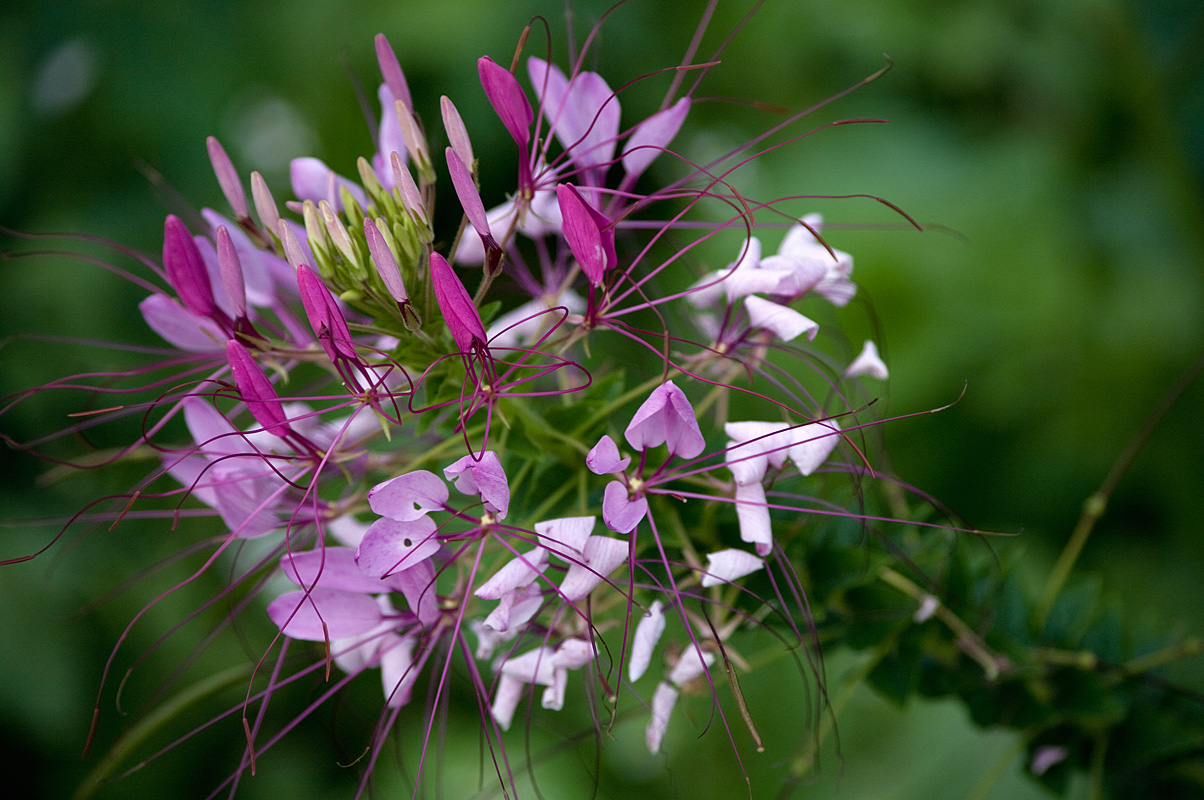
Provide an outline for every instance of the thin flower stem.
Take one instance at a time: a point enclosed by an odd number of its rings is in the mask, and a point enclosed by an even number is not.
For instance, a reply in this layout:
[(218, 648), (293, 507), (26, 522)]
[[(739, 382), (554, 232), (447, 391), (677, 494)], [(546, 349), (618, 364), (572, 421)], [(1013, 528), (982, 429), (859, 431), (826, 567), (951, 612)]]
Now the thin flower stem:
[[(943, 604), (939, 604), (933, 613), (957, 636), (957, 641), (962, 650), (983, 668), (988, 681), (993, 682), (1000, 674), (1001, 657), (991, 651), (982, 638), (954, 613)], [(891, 568), (883, 566), (879, 571), (879, 577), (886, 583), (922, 603), (931, 595), (919, 586)]]
[(1082, 513), (1071, 536), (1054, 566), (1044, 587), (1036, 617), (1037, 627), (1043, 627), (1056, 600), (1072, 571), (1096, 523), (1104, 514), (1109, 500), (1138, 453), (1150, 438), (1165, 416), (1186, 390), (1204, 370), (1204, 356), (1200, 356), (1184, 373), (1162, 400), (1116, 461), (1099, 489), (1085, 500)]
[(248, 663), (229, 668), (197, 683), (165, 702), (120, 736), (81, 783), (73, 795), (71, 800), (85, 800), (93, 795), (100, 786), (127, 755), (152, 734), (173, 718), (204, 698), (247, 679), (253, 667)]
[(992, 790), (1005, 773), (1007, 769), (1024, 749), (1029, 741), (1027, 736), (1018, 736), (1002, 750), (990, 767), (966, 796), (965, 800), (986, 800)]
[(1181, 642), (1132, 659), (1124, 663), (1123, 670), (1128, 674), (1140, 674), (1180, 659), (1194, 657), (1204, 653), (1204, 639), (1197, 637), (1190, 637)]
[(792, 779), (796, 781), (805, 778), (818, 761), (818, 751), (835, 726), (835, 720), (851, 699), (854, 693), (865, 681), (876, 666), (895, 645), (895, 637), (892, 636), (866, 655), (863, 661), (850, 671), (846, 680), (842, 683), (839, 693), (832, 697), (829, 703), (830, 713), (823, 717), (813, 746), (796, 760), (791, 769)]

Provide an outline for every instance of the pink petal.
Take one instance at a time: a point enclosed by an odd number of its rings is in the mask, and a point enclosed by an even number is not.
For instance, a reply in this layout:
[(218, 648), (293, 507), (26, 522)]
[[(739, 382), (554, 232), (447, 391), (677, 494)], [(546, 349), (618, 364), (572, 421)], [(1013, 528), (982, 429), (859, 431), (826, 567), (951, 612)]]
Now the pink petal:
[(726, 466), (731, 472), (736, 483), (742, 485), (761, 482), (768, 468), (768, 458), (756, 448), (749, 446), (737, 446), (735, 442), (731, 442), (725, 454)]
[(335, 211), (342, 212), (341, 188), (347, 188), (360, 206), (364, 208), (368, 205), (363, 191), (358, 185), (346, 178), (335, 173), (320, 159), (309, 157), (293, 159), (290, 163), (290, 178), (294, 194), (301, 201), (312, 200), (315, 204), (325, 199)]
[(521, 699), (525, 685), (524, 681), (502, 674), (499, 679), (496, 694), (491, 704), (490, 713), (499, 726), (504, 730), (508, 730), (512, 722), (514, 714)]
[(701, 581), (702, 587), (709, 587), (731, 582), (755, 572), (763, 567), (763, 560), (745, 551), (737, 549), (726, 549), (721, 551), (707, 554), (708, 565)]
[(554, 666), (560, 669), (579, 669), (596, 658), (597, 650), (591, 642), (578, 638), (570, 638), (562, 642), (555, 652), (552, 659)]
[(367, 492), (370, 508), (379, 515), (401, 521), (412, 521), (424, 516), (430, 511), (444, 508), (449, 496), (446, 484), (435, 474), (426, 470), (416, 470), (377, 485)]
[(380, 577), (397, 573), (415, 566), (438, 551), (439, 543), (435, 535), (436, 525), (429, 517), (422, 517), (414, 521), (404, 522), (386, 518), (379, 519), (370, 526), (355, 553), (355, 560), (362, 571), (371, 576)]
[(412, 612), (418, 617), (419, 621), (424, 627), (431, 628), (440, 616), (437, 591), (435, 586), (436, 572), (432, 561), (428, 556), (414, 564), (414, 559), (418, 554), (434, 552), (430, 547), (434, 539), (415, 549), (415, 555), (405, 559), (404, 568), (390, 576), (389, 580), (397, 589), (403, 593)]
[(267, 614), (289, 638), (312, 641), (334, 640), (356, 635), (369, 630), (379, 623), (382, 618), (378, 605), (370, 595), (318, 587), (307, 592), (303, 590), (289, 592), (273, 600), (267, 607)]
[(691, 103), (689, 98), (683, 97), (672, 106), (654, 114), (639, 124), (625, 143), (622, 162), (628, 181), (633, 180), (643, 173), (677, 134), (688, 113)]
[(507, 479), (497, 455), (494, 451), (484, 451), (478, 461), (466, 455), (444, 470), (444, 476), (449, 480), (454, 480), (458, 490), (465, 494), (479, 494), (487, 509), (501, 520), (507, 515), (510, 493)]
[(355, 564), (353, 547), (327, 546), (320, 549), (284, 555), (281, 559), (280, 567), (288, 579), (299, 586), (310, 587), (317, 585), (324, 588), (350, 592), (372, 594), (388, 592), (392, 588), (378, 579), (367, 575)]
[(373, 160), (373, 169), (385, 190), (390, 191), (397, 184), (390, 165), (386, 166), (391, 154), (396, 153), (400, 159), (404, 160), (408, 153), (402, 128), (396, 109), (398, 99), (387, 84), (382, 84), (378, 90), (378, 97), (381, 108), (381, 117), (378, 129), (378, 151)]
[(648, 500), (642, 495), (630, 500), (628, 489), (622, 482), (614, 481), (609, 483), (604, 491), (603, 508), (603, 519), (608, 528), (618, 533), (631, 533), (648, 512)]
[(236, 454), (252, 454), (256, 452), (250, 442), (210, 403), (198, 397), (189, 397), (183, 401), (184, 419), (193, 440), (205, 455), (213, 459)]
[(625, 432), (628, 443), (637, 450), (645, 450), (666, 443), (670, 454), (691, 458), (701, 453), (705, 446), (693, 409), (685, 395), (671, 380), (654, 390), (637, 411)]
[(630, 458), (620, 459), (618, 448), (612, 439), (607, 435), (603, 435), (599, 441), (586, 456), (586, 465), (593, 472), (600, 475), (620, 472), (626, 469), (630, 462)]
[(139, 304), (139, 310), (147, 324), (154, 332), (174, 347), (191, 352), (220, 352), (228, 336), (211, 319), (194, 314), (178, 302), (164, 294), (155, 293), (149, 296)]
[(788, 449), (795, 441), (787, 423), (750, 421), (725, 422), (725, 434), (733, 440), (733, 444), (741, 445), (736, 452), (746, 455), (760, 453), (767, 456), (770, 464), (777, 468), (781, 468), (787, 459)]
[(541, 647), (506, 660), (499, 669), (502, 674), (527, 683), (535, 683), (547, 686), (553, 685), (555, 666), (553, 660), (554, 651), (550, 648)]
[(699, 655), (700, 651), (697, 645), (691, 643), (685, 648), (678, 661), (670, 671), (668, 677), (670, 682), (679, 687), (704, 674), (705, 670), (714, 662), (715, 657), (713, 653), (704, 651)]
[(544, 115), (554, 128), (557, 137), (575, 164), (585, 169), (607, 164), (613, 157), (621, 114), (619, 102), (603, 78), (595, 72), (581, 72), (568, 82), (558, 66), (553, 65), (533, 56), (528, 62), (529, 75), (543, 106)]
[(553, 674), (553, 683), (544, 690), (541, 699), (541, 706), (546, 709), (553, 710), (559, 710), (563, 708), (564, 697), (567, 686), (567, 670), (561, 669), (556, 669)]

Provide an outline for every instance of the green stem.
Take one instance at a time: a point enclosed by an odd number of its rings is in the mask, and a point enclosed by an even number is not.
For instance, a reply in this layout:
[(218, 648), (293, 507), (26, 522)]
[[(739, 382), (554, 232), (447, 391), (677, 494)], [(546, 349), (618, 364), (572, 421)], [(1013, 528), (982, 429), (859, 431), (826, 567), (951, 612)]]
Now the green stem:
[(85, 800), (91, 796), (130, 752), (171, 719), (203, 698), (248, 679), (251, 673), (251, 664), (244, 664), (229, 668), (197, 683), (168, 700), (123, 733), (80, 784), (71, 800)]
[[(933, 614), (939, 619), (955, 634), (959, 648), (983, 668), (989, 682), (999, 677), (1001, 658), (992, 652), (980, 636), (955, 614), (943, 604), (938, 604)], [(931, 595), (906, 577), (888, 567), (882, 567), (879, 571), (879, 576), (884, 582), (910, 596), (922, 605)]]
[(1116, 461), (1099, 489), (1085, 501), (1082, 513), (1071, 536), (1053, 568), (1043, 590), (1038, 608), (1036, 620), (1038, 627), (1043, 627), (1056, 600), (1072, 571), (1096, 523), (1105, 512), (1107, 503), (1138, 453), (1182, 394), (1204, 370), (1204, 355), (1188, 368), (1159, 404)]

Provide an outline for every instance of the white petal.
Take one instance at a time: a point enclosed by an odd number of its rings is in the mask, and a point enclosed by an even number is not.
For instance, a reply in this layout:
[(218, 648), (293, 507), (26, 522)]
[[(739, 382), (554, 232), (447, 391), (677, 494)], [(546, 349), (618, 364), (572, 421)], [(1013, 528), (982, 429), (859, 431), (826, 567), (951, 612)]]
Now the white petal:
[(534, 528), (539, 537), (539, 545), (551, 553), (563, 557), (575, 557), (581, 553), (596, 523), (596, 516), (584, 516), (582, 517), (571, 517), (549, 520), (535, 523)]
[(729, 442), (725, 455), (726, 466), (731, 472), (736, 483), (742, 485), (760, 482), (768, 469), (768, 458), (754, 446), (740, 446), (735, 442)]
[(768, 554), (772, 548), (772, 533), (770, 516), (763, 485), (759, 482), (743, 485), (737, 484), (735, 496), (739, 526), (742, 540), (755, 544), (757, 553), (763, 556)]
[(560, 586), (561, 595), (570, 602), (576, 602), (584, 598), (610, 574), (614, 569), (627, 560), (630, 545), (624, 540), (600, 536), (592, 536), (584, 543), (582, 563), (571, 564)]
[(490, 600), (500, 599), (503, 595), (530, 584), (547, 565), (547, 549), (537, 548), (527, 553), (517, 556), (506, 564), (473, 593), (480, 598)]
[(715, 657), (713, 653), (703, 652), (700, 659), (698, 647), (691, 642), (682, 654), (679, 660), (669, 673), (668, 680), (675, 685), (680, 687), (701, 675), (705, 672), (705, 668), (710, 666), (714, 661)]
[(556, 667), (562, 669), (578, 669), (593, 660), (596, 655), (596, 650), (592, 643), (580, 638), (570, 638), (561, 643), (553, 657), (553, 661)]
[(523, 692), (524, 682), (502, 674), (499, 680), (497, 691), (491, 706), (491, 714), (499, 726), (504, 730), (508, 730), (513, 719), (514, 714)]
[(781, 341), (790, 341), (805, 333), (809, 341), (814, 339), (819, 328), (817, 323), (791, 308), (754, 296), (750, 296), (745, 299), (745, 308), (748, 312), (751, 324), (755, 327), (771, 330)]
[(845, 370), (845, 375), (849, 377), (864, 375), (880, 380), (886, 380), (889, 374), (886, 365), (881, 359), (876, 345), (870, 340), (866, 340), (862, 350), (856, 358)]
[(567, 683), (567, 670), (563, 669), (556, 669), (553, 675), (553, 683), (545, 689), (541, 699), (541, 704), (543, 708), (554, 710), (561, 710), (563, 707), (565, 691)]
[(666, 626), (663, 610), (663, 603), (659, 600), (655, 600), (638, 624), (634, 634), (628, 667), (630, 681), (635, 682), (644, 674), (650, 664), (653, 652)]
[(787, 458), (787, 450), (794, 441), (788, 430), (789, 426), (781, 422), (739, 421), (725, 423), (725, 434), (737, 444), (746, 445), (737, 451), (746, 456), (755, 453), (764, 453), (775, 468), (782, 468)]
[(707, 569), (701, 580), (702, 587), (709, 587), (733, 581), (748, 575), (762, 568), (763, 560), (745, 551), (732, 548), (707, 555), (708, 563)]
[(789, 450), (789, 457), (795, 464), (803, 476), (811, 475), (828, 457), (840, 441), (839, 424), (833, 419), (801, 426), (793, 431), (796, 443)]
[(661, 681), (656, 688), (651, 705), (651, 716), (646, 731), (646, 743), (650, 752), (654, 754), (658, 753), (666, 730), (670, 715), (679, 695), (679, 691), (667, 683)]
[(542, 647), (527, 652), (505, 661), (499, 670), (502, 674), (521, 681), (549, 686), (553, 685), (555, 668), (553, 661), (554, 651), (550, 648)]

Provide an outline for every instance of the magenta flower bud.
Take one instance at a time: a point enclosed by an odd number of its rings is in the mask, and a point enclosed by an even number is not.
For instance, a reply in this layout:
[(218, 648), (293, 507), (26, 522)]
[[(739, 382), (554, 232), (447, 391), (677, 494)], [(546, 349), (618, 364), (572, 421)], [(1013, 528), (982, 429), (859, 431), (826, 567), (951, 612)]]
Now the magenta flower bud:
[(486, 343), (487, 336), (479, 313), (467, 291), (444, 257), (436, 252), (432, 252), (430, 259), (431, 279), (438, 305), (456, 345), (463, 354), (471, 352), (475, 343)]
[(517, 79), (511, 73), (488, 57), (481, 57), (478, 62), (478, 69), (481, 82), (488, 99), (504, 125), (521, 150), (525, 150), (529, 139), (529, 128), (534, 118), (533, 111)]
[(461, 117), (453, 102), (447, 96), (441, 96), (441, 113), (450, 144), (465, 165), (471, 170), (474, 160), (474, 155), (469, 137)]
[(424, 174), (424, 170), (428, 169), (430, 163), (429, 150), (426, 139), (412, 112), (401, 100), (394, 102), (394, 107), (405, 146), (413, 157), (419, 170), (420, 176)]
[(165, 222), (165, 238), (163, 250), (163, 260), (168, 280), (185, 306), (196, 315), (204, 317), (212, 317), (217, 309), (209, 277), (201, 253), (184, 223), (174, 215), (169, 215)]
[(371, 259), (391, 296), (399, 303), (408, 302), (408, 297), (399, 268), (375, 221), (369, 218), (364, 218), (364, 231), (369, 249)]
[(358, 361), (358, 356), (345, 319), (334, 297), (314, 272), (306, 264), (300, 264), (297, 270), (298, 285), (303, 305), (312, 328), (319, 342), (333, 362), (341, 358)]
[(236, 340), (230, 339), (226, 345), (227, 357), (239, 392), (252, 415), (265, 430), (277, 436), (284, 437), (292, 432), (281, 403), (271, 384), (244, 346)]
[(206, 141), (209, 156), (221, 189), (232, 209), (238, 219), (249, 219), (249, 212), (245, 192), (234, 166), (220, 143), (215, 137), (209, 136)]
[(312, 262), (312, 258), (307, 258), (303, 247), (286, 220), (278, 220), (277, 232), (282, 244), (286, 260), (295, 270), (308, 260)]
[(396, 185), (400, 188), (403, 204), (410, 215), (423, 222), (427, 221), (426, 211), (418, 188), (409, 170), (405, 165), (397, 152), (391, 152), (390, 157), (390, 162)]
[(220, 275), (235, 317), (246, 318), (246, 294), (243, 270), (233, 241), (227, 228), (223, 225), (216, 228), (217, 251)]
[(705, 441), (701, 433), (691, 405), (681, 390), (670, 380), (655, 389), (637, 411), (625, 432), (625, 438), (635, 450), (644, 450), (666, 443), (670, 455), (679, 455), (685, 458), (693, 458), (702, 452), (705, 447)]
[(375, 36), (375, 47), (378, 61), (384, 80), (395, 99), (402, 102), (407, 108), (412, 109), (412, 100), (406, 79), (392, 48), (384, 34), (380, 33)]
[(486, 252), (485, 271), (490, 274), (495, 274), (496, 267), (500, 264), (502, 256), (501, 248), (492, 236), (485, 210), (470, 172), (452, 146), (444, 150), (454, 188), (466, 215), (479, 236)]
[(614, 229), (607, 218), (588, 204), (573, 185), (565, 183), (557, 186), (557, 198), (562, 217), (562, 232), (571, 250), (592, 285), (597, 286), (603, 282), (605, 272), (617, 264)]
[(261, 174), (256, 171), (251, 174), (252, 195), (261, 225), (266, 229), (273, 232), (277, 230), (280, 219), (277, 206), (272, 195)]

